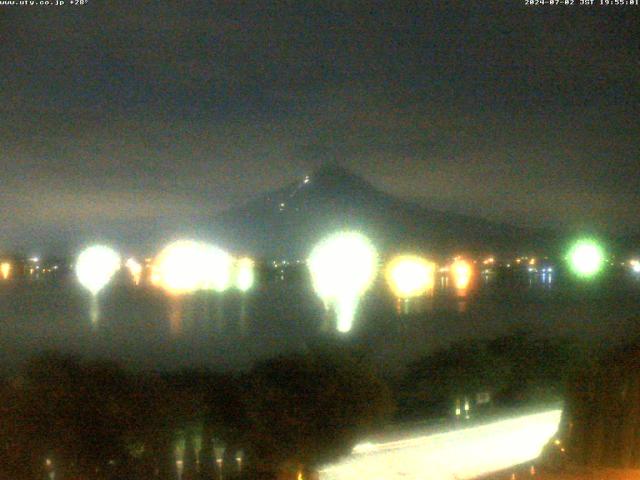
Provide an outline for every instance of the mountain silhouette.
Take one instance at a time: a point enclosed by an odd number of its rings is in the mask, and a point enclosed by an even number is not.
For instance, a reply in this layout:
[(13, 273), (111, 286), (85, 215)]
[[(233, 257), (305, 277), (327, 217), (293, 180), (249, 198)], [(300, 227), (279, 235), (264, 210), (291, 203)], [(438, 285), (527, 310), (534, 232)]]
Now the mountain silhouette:
[(368, 235), (380, 250), (389, 253), (402, 250), (416, 250), (441, 255), (464, 251), (513, 251), (543, 241), (544, 235), (540, 232), (456, 213), (427, 208), (416, 203), (406, 201), (377, 189), (364, 179), (336, 163), (326, 163), (313, 173), (281, 189), (264, 194), (239, 207), (226, 211), (215, 219), (214, 224), (218, 235), (228, 244), (252, 254), (270, 258), (306, 258), (314, 243), (327, 234), (343, 229), (356, 230)]

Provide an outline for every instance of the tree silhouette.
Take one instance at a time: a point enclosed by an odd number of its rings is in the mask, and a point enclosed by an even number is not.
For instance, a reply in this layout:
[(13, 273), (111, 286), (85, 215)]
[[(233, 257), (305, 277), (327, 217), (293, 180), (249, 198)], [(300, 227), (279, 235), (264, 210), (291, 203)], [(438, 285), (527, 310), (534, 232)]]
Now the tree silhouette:
[(267, 471), (279, 470), (293, 473), (299, 469), (311, 469), (315, 466), (349, 452), (358, 437), (382, 420), (392, 409), (391, 398), (386, 386), (359, 360), (347, 352), (337, 350), (284, 356), (258, 363), (249, 374), (245, 399), (250, 427), (248, 437), (257, 461), (257, 467)]

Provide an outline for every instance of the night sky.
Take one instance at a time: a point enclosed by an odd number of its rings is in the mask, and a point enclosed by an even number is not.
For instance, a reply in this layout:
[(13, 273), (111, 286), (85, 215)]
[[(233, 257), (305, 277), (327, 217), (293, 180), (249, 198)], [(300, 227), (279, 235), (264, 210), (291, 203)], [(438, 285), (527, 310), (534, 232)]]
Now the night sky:
[(0, 248), (46, 249), (104, 232), (125, 242), (135, 240), (132, 230), (154, 225), (154, 235), (174, 236), (187, 222), (193, 230), (201, 219), (298, 179), (326, 161), (336, 160), (385, 191), (435, 207), (523, 225), (592, 227), (620, 235), (640, 230), (640, 108), (640, 7), (525, 7), (522, 0), (449, 2), (390, 2), (394, 6), (356, 2), (227, 2), (119, 2), (91, 0), (83, 7), (0, 7), (0, 105), (1, 179)]

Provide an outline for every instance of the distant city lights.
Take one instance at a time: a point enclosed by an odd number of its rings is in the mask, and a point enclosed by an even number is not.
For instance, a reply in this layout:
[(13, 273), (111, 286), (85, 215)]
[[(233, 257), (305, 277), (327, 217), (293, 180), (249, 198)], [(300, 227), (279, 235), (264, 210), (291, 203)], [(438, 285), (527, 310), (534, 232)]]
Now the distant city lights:
[(341, 232), (330, 236), (322, 241), (313, 248), (307, 263), (311, 273), (314, 288), (327, 307), (331, 307), (335, 311), (337, 318), (337, 329), (341, 332), (347, 332), (351, 330), (360, 296), (367, 290), (375, 277), (377, 264), (377, 252), (369, 240), (363, 235), (353, 232)]
[(482, 261), (482, 263), (485, 265), (491, 265), (495, 263), (495, 258), (493, 257), (489, 257)]
[(602, 269), (604, 262), (604, 255), (603, 248), (595, 241), (587, 239), (583, 239), (576, 242), (569, 251), (568, 259), (571, 269), (578, 277), (585, 278), (589, 278), (594, 276)]
[(386, 268), (386, 279), (392, 291), (397, 298), (404, 299), (422, 296), (433, 291), (434, 283), (435, 265), (431, 262), (421, 257), (413, 255), (402, 255), (393, 258)]

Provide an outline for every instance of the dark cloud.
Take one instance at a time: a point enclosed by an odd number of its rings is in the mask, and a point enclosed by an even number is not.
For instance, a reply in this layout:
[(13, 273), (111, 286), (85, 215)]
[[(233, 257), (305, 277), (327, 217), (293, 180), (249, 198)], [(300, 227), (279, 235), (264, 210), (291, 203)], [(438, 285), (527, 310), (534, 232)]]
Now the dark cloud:
[(637, 86), (640, 80), (637, 43), (640, 10), (633, 8), (526, 8), (519, 2), (459, 2), (438, 9), (419, 2), (401, 2), (386, 6), (364, 2), (251, 4), (232, 2), (93, 2), (83, 8), (3, 8), (1, 23), (4, 39), (1, 53), (0, 130), (4, 243), (30, 242), (26, 235), (90, 222), (159, 219), (167, 223), (221, 210), (266, 190), (279, 187), (326, 160), (339, 160), (387, 191), (430, 205), (522, 224), (595, 226), (617, 231), (638, 229), (640, 202)]

